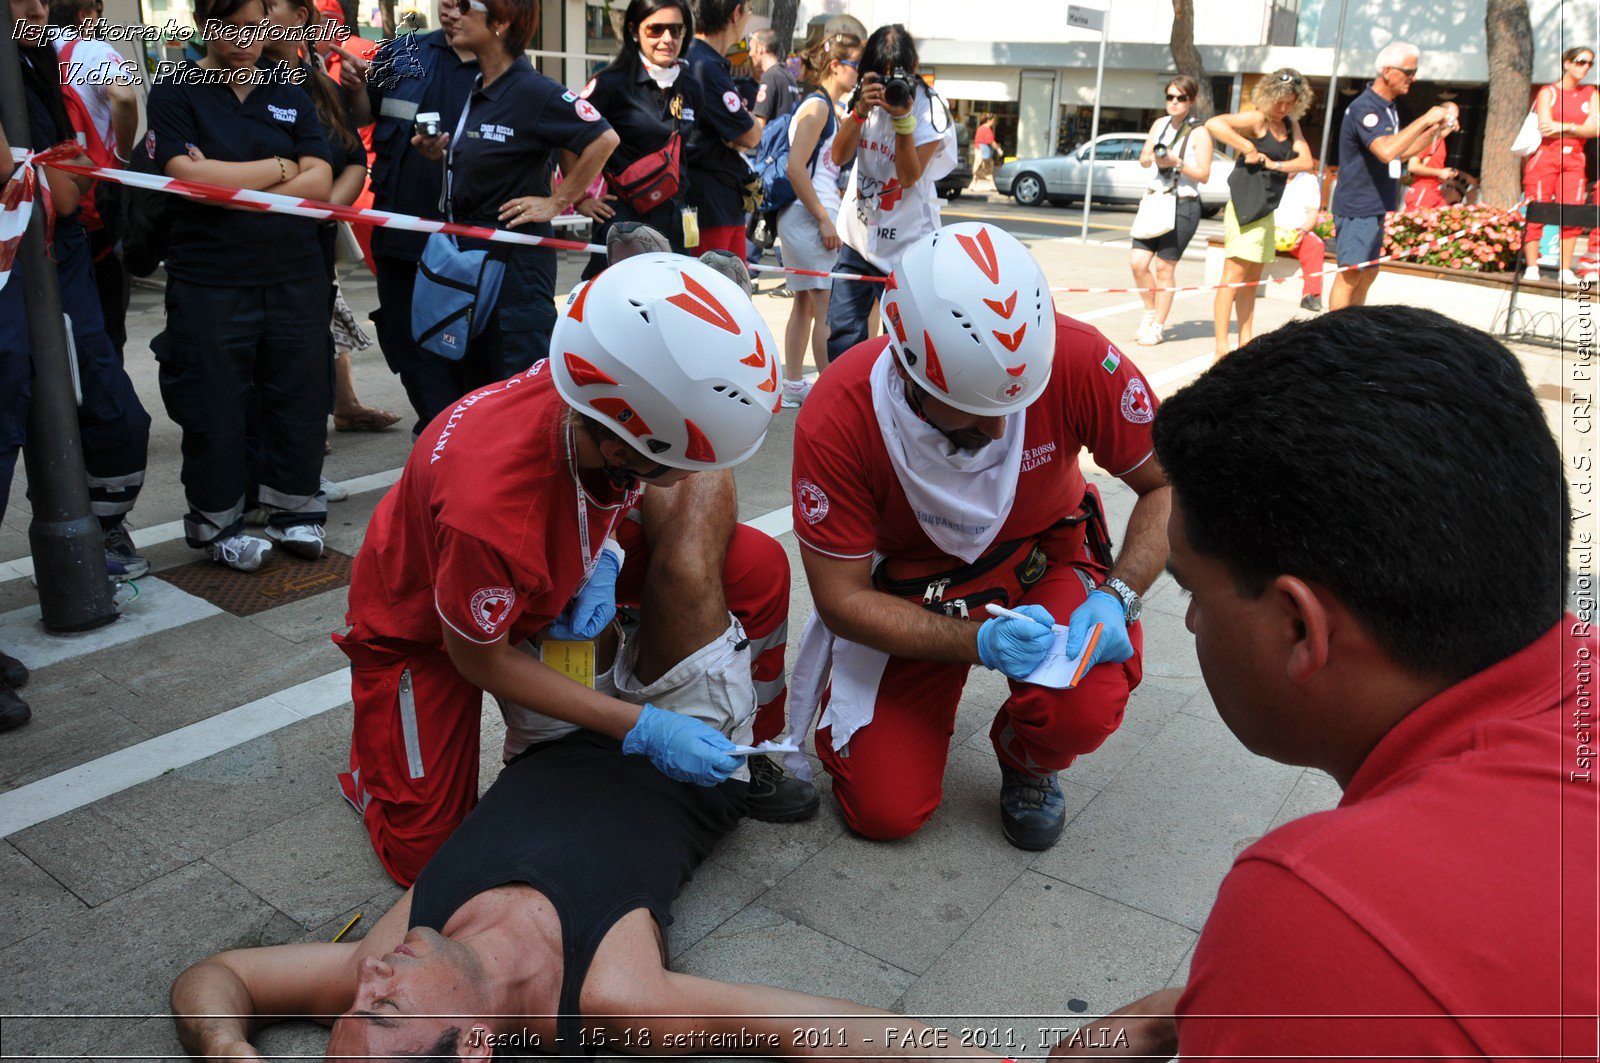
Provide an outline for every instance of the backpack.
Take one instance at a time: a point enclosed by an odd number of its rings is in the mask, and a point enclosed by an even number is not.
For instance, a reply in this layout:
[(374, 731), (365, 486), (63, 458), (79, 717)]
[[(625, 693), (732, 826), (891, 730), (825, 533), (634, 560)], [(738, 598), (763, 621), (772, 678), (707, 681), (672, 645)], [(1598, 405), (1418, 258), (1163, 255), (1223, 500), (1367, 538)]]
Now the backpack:
[[(131, 276), (148, 277), (164, 261), (170, 247), (172, 229), (178, 207), (179, 196), (165, 192), (128, 185), (122, 186), (121, 222), (124, 263)], [(160, 175), (161, 171), (154, 157), (155, 134), (150, 130), (141, 149), (136, 148), (127, 167), (130, 171)]]
[(835, 132), (837, 124), (832, 102), (824, 93), (814, 92), (802, 99), (793, 110), (767, 123), (757, 150), (754, 172), (761, 179), (763, 196), (760, 213), (774, 216), (798, 199), (787, 172), (790, 150), (789, 127), (794, 117), (807, 100), (813, 97), (821, 98), (826, 103), (826, 125), (815, 146), (807, 165), (808, 171), (813, 171), (822, 147)]

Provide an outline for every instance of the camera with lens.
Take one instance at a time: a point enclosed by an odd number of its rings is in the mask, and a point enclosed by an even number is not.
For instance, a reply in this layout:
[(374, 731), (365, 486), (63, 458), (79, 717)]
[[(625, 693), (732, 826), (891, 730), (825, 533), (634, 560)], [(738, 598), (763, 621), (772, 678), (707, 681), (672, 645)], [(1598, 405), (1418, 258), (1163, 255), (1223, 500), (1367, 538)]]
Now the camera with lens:
[(1152, 150), (1152, 154), (1156, 156), (1165, 156), (1168, 152), (1168, 146), (1163, 143), (1157, 143)]
[(909, 106), (914, 96), (914, 88), (911, 76), (905, 69), (896, 67), (889, 78), (884, 83), (884, 100), (888, 106), (898, 109)]
[(427, 138), (433, 138), (442, 135), (441, 120), (440, 114), (436, 112), (426, 112), (415, 115), (414, 130), (415, 134)]

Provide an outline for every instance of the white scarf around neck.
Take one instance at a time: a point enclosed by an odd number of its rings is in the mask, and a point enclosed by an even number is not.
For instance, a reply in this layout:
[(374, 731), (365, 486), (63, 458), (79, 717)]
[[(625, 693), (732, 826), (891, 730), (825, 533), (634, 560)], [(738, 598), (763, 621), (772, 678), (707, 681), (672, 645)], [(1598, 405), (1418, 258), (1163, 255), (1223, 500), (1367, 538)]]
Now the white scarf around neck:
[(903, 381), (895, 369), (895, 355), (886, 347), (870, 372), (873, 406), (890, 461), (920, 526), (938, 548), (970, 564), (983, 554), (997, 537), (1013, 506), (1022, 459), (1026, 409), (1007, 417), (1004, 436), (973, 454), (956, 449), (940, 431), (917, 416), (905, 398)]
[(676, 62), (666, 67), (659, 66), (650, 61), (641, 50), (639, 54), (646, 71), (654, 82), (663, 90), (670, 88), (675, 82), (679, 74), (681, 67)]

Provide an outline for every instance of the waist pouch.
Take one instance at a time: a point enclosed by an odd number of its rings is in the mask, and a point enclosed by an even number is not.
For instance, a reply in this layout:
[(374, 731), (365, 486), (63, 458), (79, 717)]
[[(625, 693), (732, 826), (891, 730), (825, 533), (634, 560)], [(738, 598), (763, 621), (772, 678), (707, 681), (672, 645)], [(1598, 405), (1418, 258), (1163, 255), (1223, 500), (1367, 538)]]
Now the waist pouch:
[(998, 543), (973, 562), (953, 568), (940, 568), (940, 562), (885, 559), (873, 570), (874, 589), (921, 605), (931, 611), (958, 618), (981, 621), (987, 618), (982, 607), (991, 603), (1011, 608), (1045, 576), (1051, 560), (1041, 542), (1064, 530), (1083, 527), (1085, 548), (1093, 562), (1106, 570), (1111, 566), (1111, 543), (1098, 493), (1094, 485), (1088, 485), (1079, 510), (1038, 536)]
[(673, 131), (663, 147), (640, 157), (619, 173), (606, 175), (607, 183), (614, 193), (638, 213), (644, 214), (677, 196), (681, 185), (681, 136)]
[(414, 283), (411, 322), (413, 336), (420, 347), (448, 360), (458, 361), (467, 353), (468, 341), (482, 332), (493, 312), (504, 277), (507, 252), (501, 248), (463, 250), (452, 235), (433, 232), (425, 243)]

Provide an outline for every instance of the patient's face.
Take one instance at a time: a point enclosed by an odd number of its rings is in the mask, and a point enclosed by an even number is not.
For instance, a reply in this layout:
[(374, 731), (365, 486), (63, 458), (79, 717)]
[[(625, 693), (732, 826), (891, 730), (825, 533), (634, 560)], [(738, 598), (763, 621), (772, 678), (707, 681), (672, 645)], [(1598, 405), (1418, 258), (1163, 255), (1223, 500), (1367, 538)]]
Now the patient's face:
[(353, 1007), (334, 1024), (327, 1051), (328, 1058), (349, 1057), (393, 1058), (397, 1056), (427, 1053), (449, 1029), (468, 1029), (483, 1010), (481, 965), (475, 953), (461, 944), (426, 928), (413, 928), (393, 952), (361, 961)]

